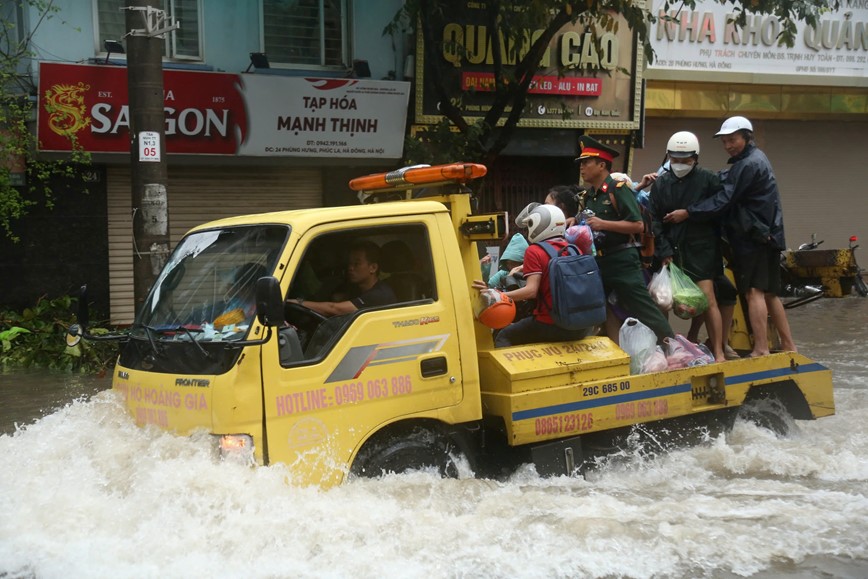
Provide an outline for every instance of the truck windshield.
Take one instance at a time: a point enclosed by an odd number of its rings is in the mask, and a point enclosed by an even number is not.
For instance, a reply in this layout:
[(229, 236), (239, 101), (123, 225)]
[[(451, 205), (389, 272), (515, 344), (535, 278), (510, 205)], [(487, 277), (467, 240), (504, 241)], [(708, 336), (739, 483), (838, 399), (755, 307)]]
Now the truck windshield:
[(151, 342), (230, 342), (244, 339), (255, 316), (255, 284), (260, 277), (272, 275), (289, 231), (287, 226), (261, 225), (202, 231), (186, 236), (176, 249), (156, 281), (131, 331), (131, 336)]

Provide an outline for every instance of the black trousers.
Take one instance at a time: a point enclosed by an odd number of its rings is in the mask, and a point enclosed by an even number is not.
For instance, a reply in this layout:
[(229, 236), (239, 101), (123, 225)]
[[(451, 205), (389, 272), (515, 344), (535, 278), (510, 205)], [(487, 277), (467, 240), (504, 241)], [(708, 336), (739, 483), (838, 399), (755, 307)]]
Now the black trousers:
[(499, 348), (541, 342), (558, 342), (576, 340), (586, 337), (594, 328), (575, 330), (566, 330), (555, 325), (542, 322), (533, 317), (528, 317), (509, 325), (502, 329), (495, 337), (495, 347)]

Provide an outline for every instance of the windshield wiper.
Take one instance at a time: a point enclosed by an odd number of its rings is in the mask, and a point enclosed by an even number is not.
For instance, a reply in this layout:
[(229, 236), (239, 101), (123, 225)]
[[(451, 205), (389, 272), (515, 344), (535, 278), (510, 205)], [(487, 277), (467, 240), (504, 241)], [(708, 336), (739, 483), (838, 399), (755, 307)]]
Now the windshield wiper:
[(184, 326), (180, 326), (165, 328), (155, 328), (145, 325), (141, 326), (145, 328), (149, 341), (157, 354), (163, 354), (157, 348), (156, 343), (153, 337), (153, 333), (160, 335), (182, 332), (188, 337), (202, 355), (207, 359), (212, 359), (212, 355), (195, 339), (194, 333), (202, 333), (204, 330), (197, 328), (189, 328)]
[(163, 351), (158, 347), (155, 339), (153, 333), (159, 331), (145, 324), (140, 324), (139, 328), (140, 327), (145, 330), (145, 334), (153, 352), (155, 354), (158, 356), (163, 356)]
[(179, 326), (173, 329), (162, 330), (163, 332), (176, 331), (182, 331), (189, 337), (191, 342), (195, 345), (205, 358), (210, 360), (212, 357), (210, 353), (196, 340), (193, 334), (193, 330), (197, 333), (201, 333), (204, 331), (202, 329), (198, 329), (192, 330), (189, 328), (183, 326)]

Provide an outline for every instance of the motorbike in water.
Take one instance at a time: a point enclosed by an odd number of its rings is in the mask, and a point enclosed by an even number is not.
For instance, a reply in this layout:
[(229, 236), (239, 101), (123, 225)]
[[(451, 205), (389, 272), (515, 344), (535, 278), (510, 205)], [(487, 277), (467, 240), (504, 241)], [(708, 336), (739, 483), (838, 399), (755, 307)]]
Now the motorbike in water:
[(848, 248), (822, 250), (817, 248), (824, 242), (816, 239), (816, 234), (812, 234), (811, 241), (800, 245), (797, 250), (787, 250), (781, 254), (782, 298), (793, 298), (784, 302), (784, 307), (788, 309), (804, 305), (822, 297), (844, 297), (854, 292), (863, 297), (868, 296), (868, 286), (862, 277), (863, 271), (856, 261), (855, 250), (859, 247), (857, 236), (850, 236)]
[(857, 294), (862, 297), (868, 297), (868, 285), (863, 277), (864, 269), (857, 264), (855, 260), (855, 250), (859, 245), (855, 243), (859, 240), (856, 236), (851, 236), (850, 241), (850, 247), (853, 252), (853, 262), (856, 268), (854, 276), (854, 285), (853, 287)]

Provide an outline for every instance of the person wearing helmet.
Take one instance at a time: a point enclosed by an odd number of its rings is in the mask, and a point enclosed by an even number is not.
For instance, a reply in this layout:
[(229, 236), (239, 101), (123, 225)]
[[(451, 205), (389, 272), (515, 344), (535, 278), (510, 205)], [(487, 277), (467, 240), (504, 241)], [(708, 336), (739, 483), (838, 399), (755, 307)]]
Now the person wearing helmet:
[(778, 295), (780, 288), (780, 251), (786, 248), (779, 190), (772, 167), (767, 157), (754, 143), (752, 123), (746, 117), (734, 116), (725, 120), (715, 137), (720, 138), (724, 148), (729, 155), (730, 168), (720, 172), (722, 188), (713, 196), (666, 215), (663, 221), (676, 223), (686, 219), (705, 220), (720, 216), (733, 253), (733, 264), (738, 290), (746, 296), (754, 343), (751, 357), (769, 354), (766, 317), (770, 316), (779, 333), (781, 349), (785, 351), (796, 351), (784, 309)]
[(718, 231), (716, 222), (689, 220), (678, 223), (664, 222), (664, 216), (678, 209), (682, 209), (717, 193), (722, 188), (718, 174), (698, 165), (700, 146), (697, 136), (687, 131), (680, 131), (671, 136), (667, 145), (667, 159), (670, 164), (670, 170), (662, 173), (653, 183), (650, 190), (649, 202), (655, 239), (655, 255), (664, 266), (674, 261), (702, 290), (708, 300), (708, 308), (704, 315), (711, 351), (717, 361), (725, 361), (724, 343), (726, 343), (720, 311), (715, 297), (714, 280), (723, 273), (722, 258)]
[[(488, 287), (494, 289), (502, 291), (508, 291), (523, 287), (526, 283), (522, 271), (525, 254), (529, 244), (521, 233), (516, 233), (511, 236), (498, 261), (499, 270), (490, 275), (487, 281)], [(532, 299), (517, 303), (515, 308), (514, 321), (531, 316), (536, 302)]]
[[(566, 219), (563, 211), (554, 205), (531, 203), (516, 218), (516, 225), (528, 229), (527, 237), (530, 244), (524, 254), (523, 274), (526, 282), (525, 286), (502, 293), (515, 301), (531, 300), (536, 299), (536, 306), (531, 317), (524, 318), (505, 327), (495, 336), (495, 348), (539, 342), (555, 342), (577, 340), (585, 337), (592, 328), (569, 331), (556, 326), (551, 316), (552, 299), (548, 276), (548, 267), (550, 259), (546, 251), (534, 243), (549, 243), (559, 252), (563, 251), (568, 244), (564, 237)], [(478, 280), (473, 282), (473, 288), (481, 291), (487, 289), (485, 282)]]
[[(550, 188), (545, 198), (544, 203), (558, 207), (566, 217), (565, 230), (569, 229), (576, 226), (577, 218), (584, 194), (585, 190), (575, 185), (557, 185)], [(511, 272), (520, 274), (523, 266), (519, 265)], [(529, 204), (524, 210), (537, 206), (534, 204)], [(526, 214), (522, 212), (521, 219), (526, 218)], [(516, 223), (520, 220), (516, 218)], [(572, 240), (570, 243), (576, 244)], [(582, 250), (583, 254), (587, 252)]]
[(524, 256), (528, 246), (528, 242), (521, 233), (515, 233), (509, 240), (498, 261), (499, 270), (490, 275), (487, 281), (489, 288), (505, 290), (510, 282), (510, 278), (516, 276), (515, 269), (522, 265), (524, 260)]
[[(647, 290), (638, 251), (629, 236), (643, 232), (643, 223), (639, 207), (631, 188), (611, 178), (612, 162), (619, 152), (583, 134), (580, 138), (581, 154), (576, 160), (580, 165), (580, 173), (585, 184), (589, 186), (585, 208), (591, 210), (594, 215), (585, 219), (595, 234), (596, 256), (606, 293), (614, 292), (619, 306), (653, 330), (660, 341), (667, 337), (674, 337), (674, 333), (666, 318), (653, 302)], [(616, 324), (607, 323), (607, 333), (612, 340), (617, 342)], [(616, 200), (617, 210), (612, 202), (613, 196)], [(614, 316), (610, 309), (609, 315)]]

